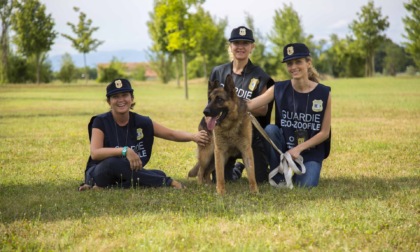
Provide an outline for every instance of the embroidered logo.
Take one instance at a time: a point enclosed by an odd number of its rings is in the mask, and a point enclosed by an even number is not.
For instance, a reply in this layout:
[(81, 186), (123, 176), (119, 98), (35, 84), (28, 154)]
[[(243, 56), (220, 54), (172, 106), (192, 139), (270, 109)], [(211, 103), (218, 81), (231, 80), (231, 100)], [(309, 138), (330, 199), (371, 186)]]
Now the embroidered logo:
[(244, 36), (246, 35), (246, 29), (244, 28), (240, 28), (239, 31), (239, 35)]
[(117, 80), (113, 83), (115, 83), (115, 87), (117, 88), (121, 88), (123, 85), (121, 80)]
[(292, 55), (294, 53), (294, 49), (293, 46), (289, 46), (287, 49), (287, 53), (288, 55)]
[(142, 129), (143, 128), (138, 128), (137, 131), (137, 139), (136, 137), (137, 141), (141, 140), (144, 136)]
[(323, 101), (321, 100), (313, 100), (312, 110), (315, 112), (321, 112), (323, 109)]
[(255, 78), (253, 78), (250, 80), (249, 87), (248, 85), (249, 90), (254, 91), (259, 84), (259, 79)]

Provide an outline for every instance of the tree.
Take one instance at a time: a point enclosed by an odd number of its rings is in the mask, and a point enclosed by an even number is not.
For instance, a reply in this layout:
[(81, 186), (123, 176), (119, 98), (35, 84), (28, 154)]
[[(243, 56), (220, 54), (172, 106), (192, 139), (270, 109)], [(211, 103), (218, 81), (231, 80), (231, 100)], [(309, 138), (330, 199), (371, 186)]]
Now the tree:
[(354, 40), (348, 37), (344, 39), (340, 39), (335, 33), (330, 36), (331, 45), (319, 58), (323, 61), (328, 63), (329, 67), (328, 71), (335, 77), (359, 77), (363, 76), (363, 64), (364, 60), (359, 49), (356, 46)]
[(118, 78), (127, 78), (127, 76), (124, 72), (124, 66), (122, 62), (120, 61), (115, 57), (114, 56), (109, 65), (110, 66), (99, 67), (98, 76), (98, 81), (101, 82), (108, 82), (111, 80)]
[[(283, 9), (275, 10), (275, 14), (273, 19), (274, 23), (271, 33), (267, 36), (273, 45), (273, 49), (275, 61), (273, 65), (280, 66), (283, 56), (283, 49), (286, 44), (298, 42), (307, 44), (308, 47), (310, 47), (310, 40), (312, 36), (306, 37), (304, 33), (302, 28), (301, 21), (296, 11), (293, 8), (291, 3), (289, 6), (283, 3)], [(287, 76), (286, 70), (283, 66), (277, 69), (276, 74), (280, 74), (283, 77)]]
[(77, 69), (69, 53), (65, 53), (62, 57), (61, 62), (61, 68), (57, 77), (65, 83), (68, 83), (72, 82), (75, 78), (77, 73)]
[[(147, 22), (148, 29), (149, 35), (153, 43), (148, 53), (148, 59), (151, 65), (151, 67), (157, 74), (159, 79), (165, 84), (169, 82), (172, 76), (173, 60), (173, 53), (170, 53), (167, 49), (168, 42), (167, 42), (165, 30), (166, 25), (164, 20), (166, 16), (162, 15), (157, 15), (155, 11), (149, 13), (150, 21)], [(155, 10), (157, 6), (157, 2), (155, 2)]]
[(0, 49), (1, 61), (2, 63), (0, 67), (0, 83), (8, 83), (8, 73), (9, 43), (9, 39), (8, 34), (11, 23), (11, 18), (13, 6), (12, 4), (12, 0), (0, 0), (0, 14), (1, 28), (2, 28), (0, 36)]
[[(85, 71), (85, 79), (87, 84), (88, 76), (88, 70), (86, 62), (86, 54), (97, 49), (100, 45), (104, 43), (104, 41), (100, 41), (92, 38), (92, 34), (100, 28), (98, 27), (91, 27), (92, 23), (91, 19), (87, 19), (86, 13), (80, 12), (79, 17), (79, 22), (77, 25), (67, 22), (67, 25), (71, 27), (72, 31), (76, 36), (72, 37), (66, 34), (62, 34), (62, 36), (68, 39), (72, 42), (72, 46), (79, 52), (83, 54)], [(81, 10), (77, 7), (73, 7), (75, 12), (79, 12)]]
[(18, 47), (18, 51), (28, 58), (33, 57), (36, 65), (36, 82), (40, 83), (41, 70), (43, 63), (46, 58), (46, 53), (50, 50), (57, 35), (57, 34), (53, 29), (55, 24), (50, 14), (46, 16), (45, 9), (45, 5), (41, 4), (38, 0), (27, 0), (23, 1), (15, 0), (14, 3), (16, 7), (11, 20), (13, 29), (16, 34), (13, 40)]
[(403, 20), (405, 27), (406, 35), (402, 35), (410, 42), (405, 43), (406, 47), (406, 51), (410, 54), (414, 61), (418, 69), (420, 69), (420, 0), (412, 0), (409, 2), (404, 4), (404, 6), (409, 13), (411, 13), (411, 17), (409, 16), (404, 17)]
[(226, 39), (224, 36), (224, 31), (227, 25), (227, 20), (225, 19), (220, 20), (220, 22), (214, 21), (209, 12), (205, 11), (201, 6), (198, 6), (196, 13), (191, 15), (191, 19), (193, 24), (200, 24), (194, 27), (194, 36), (196, 43), (196, 45), (193, 51), (196, 60), (201, 61), (202, 67), (202, 75), (199, 77), (208, 77), (208, 62), (214, 62), (214, 58), (219, 58), (219, 55), (226, 55)]
[(188, 99), (188, 93), (187, 52), (194, 49), (197, 43), (194, 35), (200, 25), (195, 23), (191, 17), (192, 15), (190, 10), (193, 6), (197, 9), (204, 0), (156, 0), (154, 9), (155, 13), (155, 18), (161, 22), (162, 27), (164, 27), (164, 33), (160, 33), (161, 37), (158, 37), (158, 41), (162, 41), (161, 43), (166, 45), (166, 49), (168, 52), (182, 55), (182, 60), (185, 94), (185, 98)]
[(362, 6), (361, 13), (357, 13), (358, 18), (351, 23), (349, 27), (353, 32), (357, 42), (358, 47), (360, 48), (365, 58), (365, 76), (369, 77), (373, 76), (374, 70), (374, 57), (376, 48), (384, 41), (385, 37), (383, 32), (389, 27), (388, 16), (382, 18), (381, 9), (379, 8), (375, 8), (373, 1), (369, 1), (367, 5)]
[(255, 28), (254, 24), (254, 20), (252, 16), (248, 13), (245, 13), (246, 26), (253, 31), (255, 48), (254, 48), (250, 57), (251, 60), (262, 68), (270, 75), (275, 73), (275, 69), (271, 68), (269, 62), (270, 62), (270, 58), (266, 53), (266, 47), (264, 38), (257, 28)]

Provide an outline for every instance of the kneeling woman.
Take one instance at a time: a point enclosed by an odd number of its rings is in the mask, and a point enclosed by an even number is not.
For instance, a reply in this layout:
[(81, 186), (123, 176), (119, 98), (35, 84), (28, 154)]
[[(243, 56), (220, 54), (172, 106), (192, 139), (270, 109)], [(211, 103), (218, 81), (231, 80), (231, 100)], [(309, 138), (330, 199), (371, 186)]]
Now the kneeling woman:
[(85, 173), (85, 183), (79, 187), (80, 191), (91, 188), (116, 187), (128, 188), (140, 186), (153, 187), (169, 186), (180, 189), (184, 187), (181, 183), (170, 178), (163, 171), (157, 170), (149, 170), (144, 168), (151, 157), (154, 136), (168, 140), (180, 142), (192, 141), (204, 145), (208, 143), (209, 139), (205, 131), (201, 131), (194, 134), (186, 132), (173, 130), (165, 127), (153, 121), (148, 117), (129, 111), (135, 106), (134, 99), (133, 90), (129, 81), (125, 79), (116, 79), (107, 86), (107, 101), (110, 107), (110, 111), (93, 117), (88, 125), (90, 141), (90, 154)]
[[(248, 102), (248, 109), (252, 110), (275, 100), (276, 106), (276, 125), (266, 125), (265, 131), (282, 152), (286, 151), (295, 159), (301, 155), (304, 160), (304, 164), (306, 168), (306, 173), (301, 175), (294, 175), (294, 182), (300, 186), (309, 187), (313, 187), (318, 185), (323, 160), (328, 156), (330, 147), (331, 104), (330, 87), (320, 84), (318, 79), (318, 75), (312, 65), (309, 49), (303, 43), (293, 43), (285, 46), (283, 50), (284, 55), (283, 62), (286, 63), (287, 70), (291, 76), (291, 80), (277, 82), (264, 93)], [(266, 148), (269, 153), (270, 170), (275, 169), (279, 165), (280, 159), (279, 154), (267, 143)], [(284, 177), (279, 173), (272, 178), (276, 184), (283, 182)]]

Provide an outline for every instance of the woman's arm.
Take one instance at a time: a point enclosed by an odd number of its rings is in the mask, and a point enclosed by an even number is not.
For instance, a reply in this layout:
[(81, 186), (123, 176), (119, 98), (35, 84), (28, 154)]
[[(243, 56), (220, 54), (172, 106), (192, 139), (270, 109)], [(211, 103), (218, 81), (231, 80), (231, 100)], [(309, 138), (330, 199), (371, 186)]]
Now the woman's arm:
[[(252, 115), (257, 116), (265, 116), (267, 113), (268, 109), (268, 105), (266, 105), (268, 104), (264, 105), (255, 109), (249, 111), (252, 113)], [(264, 87), (259, 96), (260, 96), (266, 92), (267, 91), (267, 87)]]
[(323, 142), (328, 139), (330, 131), (331, 125), (331, 93), (328, 98), (326, 109), (323, 120), (322, 125), (320, 132), (319, 132), (311, 138), (304, 142), (291, 149), (288, 151), (291, 156), (295, 159), (299, 156), (301, 152), (305, 150), (315, 146)]
[(270, 87), (270, 88), (260, 95), (248, 101), (247, 100), (247, 104), (248, 110), (252, 112), (253, 111), (261, 107), (265, 106), (267, 111), (267, 107), (266, 105), (272, 101), (273, 101), (274, 97), (274, 85)]
[(104, 134), (100, 129), (96, 128), (92, 128), (92, 132), (90, 148), (90, 154), (92, 159), (97, 161), (102, 160), (109, 157), (117, 156), (121, 156), (123, 147), (119, 148), (104, 148), (103, 145), (104, 138)]
[(174, 130), (167, 128), (162, 125), (158, 124), (160, 123), (153, 122), (154, 132), (155, 136), (161, 138), (172, 141), (180, 142), (184, 142), (193, 141), (202, 146), (204, 146), (209, 143), (210, 140), (206, 131), (202, 130), (196, 133), (191, 133), (182, 131)]
[[(92, 132), (90, 148), (91, 158), (94, 160), (99, 161), (111, 157), (121, 157), (122, 153), (123, 147), (118, 148), (108, 147), (103, 147), (104, 133), (100, 129), (96, 128), (92, 128)], [(130, 169), (137, 170), (142, 168), (142, 162), (140, 158), (134, 150), (130, 148), (127, 148), (126, 157), (130, 164)]]

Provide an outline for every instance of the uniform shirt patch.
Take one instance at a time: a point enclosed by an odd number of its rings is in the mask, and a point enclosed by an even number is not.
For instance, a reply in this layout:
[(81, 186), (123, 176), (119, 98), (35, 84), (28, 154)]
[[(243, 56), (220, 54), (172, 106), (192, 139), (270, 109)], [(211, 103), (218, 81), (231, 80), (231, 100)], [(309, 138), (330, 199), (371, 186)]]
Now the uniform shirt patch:
[(248, 85), (249, 90), (254, 91), (259, 84), (260, 83), (259, 79), (255, 78), (253, 78), (250, 80), (249, 87)]
[(137, 131), (137, 139), (136, 137), (137, 141), (141, 140), (144, 136), (142, 128), (138, 128)]
[(312, 109), (315, 112), (321, 112), (323, 109), (323, 101), (321, 100), (313, 100)]

